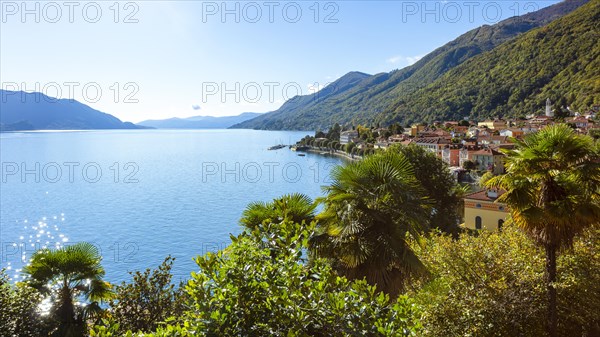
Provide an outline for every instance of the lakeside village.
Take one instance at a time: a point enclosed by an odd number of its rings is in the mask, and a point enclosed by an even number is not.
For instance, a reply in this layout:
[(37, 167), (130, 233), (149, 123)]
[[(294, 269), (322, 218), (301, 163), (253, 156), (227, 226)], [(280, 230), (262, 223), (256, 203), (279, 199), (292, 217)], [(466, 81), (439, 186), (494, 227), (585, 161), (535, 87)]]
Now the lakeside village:
[(503, 162), (504, 153), (500, 149), (513, 149), (515, 145), (512, 139), (521, 139), (525, 136), (552, 124), (565, 123), (581, 134), (587, 134), (595, 138), (600, 138), (600, 122), (595, 122), (600, 111), (600, 106), (594, 106), (584, 114), (565, 112), (556, 117), (549, 98), (546, 102), (545, 114), (541, 115), (534, 114), (518, 120), (489, 120), (478, 122), (466, 120), (414, 124), (405, 128), (397, 123), (385, 128), (357, 126), (346, 130), (337, 124), (327, 131), (317, 131), (314, 137), (308, 135), (290, 148), (294, 151), (306, 151), (315, 152), (325, 155), (336, 155), (355, 160), (398, 144), (406, 146), (413, 144), (431, 151), (448, 165), (449, 169), (458, 182), (471, 185), (472, 192), (464, 196), (464, 227), (470, 229), (485, 229), (492, 230), (501, 228), (508, 214), (507, 206), (494, 201), (504, 192), (493, 190), (481, 190), (479, 182), (484, 175), (491, 176), (505, 173)]

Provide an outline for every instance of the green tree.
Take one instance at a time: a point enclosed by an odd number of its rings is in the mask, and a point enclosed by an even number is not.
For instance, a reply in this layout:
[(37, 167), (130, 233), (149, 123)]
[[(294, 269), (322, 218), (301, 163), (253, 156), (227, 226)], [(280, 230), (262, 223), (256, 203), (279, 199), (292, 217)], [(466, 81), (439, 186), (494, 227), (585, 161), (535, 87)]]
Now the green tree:
[(131, 274), (133, 279), (131, 283), (126, 283), (116, 286), (114, 298), (110, 301), (111, 323), (120, 325), (115, 332), (122, 334), (128, 331), (137, 332), (150, 332), (155, 330), (160, 323), (164, 323), (170, 316), (179, 317), (185, 309), (185, 299), (181, 288), (176, 288), (172, 280), (171, 268), (175, 259), (168, 256), (158, 268), (153, 270), (147, 269), (143, 272), (137, 271)]
[[(339, 142), (340, 141), (335, 140), (330, 143), (330, 148), (334, 150), (337, 150), (339, 146)], [(339, 138), (337, 139), (339, 140)]]
[(370, 128), (361, 126), (362, 125), (358, 125), (356, 129), (358, 131), (359, 137), (360, 139), (365, 140), (372, 138), (372, 133)]
[(600, 290), (600, 273), (596, 272), (600, 269), (600, 254), (597, 253), (600, 246), (600, 226), (595, 226), (583, 232), (574, 242), (572, 250), (560, 256), (557, 263), (561, 271), (557, 282), (559, 315), (561, 319), (559, 323), (559, 336), (600, 336)]
[(470, 160), (467, 160), (463, 162), (463, 168), (466, 170), (472, 170), (476, 169), (477, 165), (476, 163)]
[(329, 140), (335, 141), (339, 141), (340, 137), (341, 129), (340, 125), (337, 123), (335, 123), (333, 127), (329, 130), (326, 136)]
[[(23, 268), (24, 273), (28, 275), (27, 284), (36, 289), (45, 295), (49, 295), (52, 301), (51, 317), (57, 321), (58, 327), (54, 335), (61, 336), (84, 336), (87, 331), (87, 320), (98, 317), (101, 310), (99, 302), (109, 299), (112, 295), (111, 285), (103, 280), (105, 272), (101, 264), (101, 257), (96, 247), (89, 243), (83, 242), (55, 250), (45, 249), (39, 250), (33, 254), (30, 264)], [(76, 300), (91, 301), (82, 307), (74, 305)]]
[(570, 111), (560, 105), (555, 105), (554, 110), (554, 114), (555, 118), (563, 120), (568, 117), (570, 117)]
[[(457, 184), (454, 188), (454, 195), (458, 198), (458, 202), (456, 210), (457, 210), (458, 219), (463, 220), (465, 215), (464, 204), (464, 197), (468, 194), (472, 192), (472, 186), (469, 184)], [(457, 233), (453, 233), (453, 235), (455, 238)]]
[(348, 143), (344, 145), (344, 149), (346, 153), (351, 154), (356, 145), (355, 143), (351, 142)]
[(455, 336), (477, 336), (481, 337), (504, 336), (539, 336), (543, 331), (543, 295), (538, 282), (543, 276), (543, 259), (537, 247), (521, 232), (508, 224), (502, 232), (485, 231), (476, 236), (464, 233), (456, 240), (447, 235), (434, 235), (419, 244), (414, 243), (414, 249), (430, 273), (429, 277), (413, 284), (414, 290), (412, 294), (419, 305), (423, 308), (422, 323), (425, 329), (424, 336), (436, 337)]
[(257, 229), (232, 238), (232, 243), (225, 250), (196, 258), (199, 269), (192, 277), (185, 288), (191, 300), (191, 308), (181, 317), (184, 323), (159, 328), (155, 336), (379, 336), (411, 336), (416, 334), (418, 326), (414, 319), (416, 315), (414, 305), (406, 298), (401, 298), (396, 302), (391, 302), (388, 296), (376, 293), (375, 288), (362, 281), (352, 282), (336, 274), (326, 262), (320, 259), (312, 259), (309, 264), (303, 257), (312, 225), (300, 224), (284, 221), (272, 228), (269, 247), (263, 247), (264, 234)]
[(363, 160), (334, 168), (331, 174), (333, 184), (323, 188), (327, 195), (319, 201), (324, 202), (324, 211), (317, 216), (317, 232), (311, 240), (311, 251), (318, 256), (328, 258), (340, 273), (351, 279), (361, 279), (365, 277), (370, 284), (377, 285), (378, 289), (394, 296), (399, 293), (407, 280), (408, 276), (421, 270), (421, 265), (407, 243), (407, 238), (418, 236), (425, 228), (431, 209), (407, 156), (392, 150), (368, 156)]
[(570, 128), (563, 124), (557, 124), (543, 129), (520, 140), (515, 140), (517, 148), (513, 150), (505, 150), (506, 158), (506, 174), (492, 178), (486, 183), (487, 187), (501, 188), (507, 191), (498, 199), (510, 207), (512, 220), (545, 249), (546, 261), (545, 282), (547, 294), (547, 333), (549, 337), (557, 337), (557, 295), (555, 285), (557, 270), (556, 263), (558, 250), (570, 247), (575, 236), (588, 226), (600, 222), (600, 156), (591, 137), (578, 135)]
[(390, 125), (389, 129), (391, 134), (394, 135), (398, 134), (402, 134), (404, 132), (404, 128), (398, 123), (393, 123), (395, 124)]
[(448, 169), (447, 164), (430, 151), (416, 145), (412, 144), (408, 146), (394, 146), (392, 149), (404, 155), (412, 165), (416, 179), (419, 181), (431, 203), (432, 207), (427, 223), (429, 228), (438, 228), (445, 232), (456, 234), (458, 231), (458, 225), (461, 219), (459, 212), (460, 197), (456, 189), (457, 183)]
[[(525, 337), (543, 335), (545, 318), (544, 251), (522, 231), (509, 224), (500, 232), (483, 231), (474, 236), (466, 233), (455, 239), (445, 235), (434, 235), (413, 246), (416, 252), (430, 272), (429, 277), (413, 283), (412, 296), (423, 311), (421, 318), (424, 328), (422, 337), (468, 336), (492, 337), (503, 336)], [(598, 336), (600, 331), (600, 273), (595, 272), (600, 268), (600, 255), (597, 250), (600, 243), (600, 227), (588, 229), (574, 241), (573, 249), (559, 257), (558, 265), (562, 271), (555, 284), (559, 292), (559, 304), (561, 319), (559, 326), (559, 337), (585, 336)]]

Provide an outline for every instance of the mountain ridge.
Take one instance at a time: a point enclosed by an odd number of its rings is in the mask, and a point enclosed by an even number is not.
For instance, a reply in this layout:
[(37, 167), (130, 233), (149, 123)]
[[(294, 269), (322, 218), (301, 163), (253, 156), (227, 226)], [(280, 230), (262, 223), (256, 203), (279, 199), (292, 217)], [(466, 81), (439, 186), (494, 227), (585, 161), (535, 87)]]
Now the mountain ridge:
[(50, 130), (103, 129), (145, 129), (146, 127), (139, 126), (129, 122), (124, 122), (114, 116), (92, 108), (73, 99), (58, 99), (36, 92), (31, 93), (19, 91), (0, 90), (0, 131)]
[(555, 103), (555, 109), (570, 107), (577, 109), (587, 109), (593, 104), (600, 104), (600, 46), (597, 42), (600, 38), (600, 0), (592, 0), (583, 7), (558, 19), (547, 25), (524, 34), (517, 39), (511, 40), (452, 69), (437, 80), (402, 102), (397, 102), (378, 116), (376, 120), (406, 120), (406, 114), (411, 113), (411, 121), (423, 120), (432, 121), (428, 113), (436, 110), (435, 117), (443, 119), (455, 119), (466, 116), (477, 119), (500, 117), (507, 116), (518, 117), (528, 113), (541, 112), (547, 97)]
[[(489, 51), (534, 29), (545, 26), (554, 20), (570, 13), (585, 4), (588, 0), (569, 0), (520, 16), (506, 19), (494, 25), (485, 25), (469, 31), (428, 54), (411, 66), (389, 72), (372, 75), (358, 82), (353, 86), (336, 94), (324, 98), (313, 95), (303, 96), (302, 100), (295, 98), (299, 103), (312, 99), (315, 103), (297, 106), (293, 109), (288, 109), (285, 103), (279, 109), (254, 119), (233, 126), (233, 128), (278, 129), (302, 129), (307, 130), (326, 129), (335, 123), (346, 124), (371, 123), (375, 122), (388, 123), (395, 121), (404, 121), (404, 118), (386, 119), (383, 114), (392, 112), (389, 107), (396, 106), (406, 97), (430, 85), (452, 69), (477, 56)], [(330, 85), (337, 85), (336, 81)]]

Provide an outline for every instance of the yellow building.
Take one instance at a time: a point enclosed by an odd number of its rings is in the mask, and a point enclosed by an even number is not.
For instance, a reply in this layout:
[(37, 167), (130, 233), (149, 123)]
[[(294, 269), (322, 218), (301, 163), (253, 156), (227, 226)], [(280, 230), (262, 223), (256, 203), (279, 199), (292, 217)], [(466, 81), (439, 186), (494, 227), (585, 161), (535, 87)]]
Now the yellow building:
[(494, 121), (489, 120), (489, 121), (478, 122), (478, 127), (486, 127), (489, 129), (495, 129), (493, 130), (500, 129), (505, 129), (507, 126), (507, 122), (499, 120), (492, 120)]
[(416, 137), (418, 134), (420, 132), (424, 130), (425, 130), (426, 127), (424, 125), (418, 124), (413, 124), (411, 127), (410, 132), (410, 136)]
[(496, 230), (501, 228), (508, 214), (507, 205), (494, 201), (505, 192), (492, 189), (488, 190), (484, 190), (470, 194), (464, 197), (464, 215), (465, 221), (463, 225), (465, 228), (472, 229), (479, 229)]

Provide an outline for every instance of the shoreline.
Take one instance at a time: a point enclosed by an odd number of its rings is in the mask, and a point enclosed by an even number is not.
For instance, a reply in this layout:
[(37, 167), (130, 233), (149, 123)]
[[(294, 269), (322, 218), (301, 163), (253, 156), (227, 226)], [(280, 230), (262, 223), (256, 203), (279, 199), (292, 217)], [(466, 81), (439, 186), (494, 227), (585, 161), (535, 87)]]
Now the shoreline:
[[(353, 156), (342, 151), (336, 150), (332, 152), (332, 150), (324, 150), (312, 147), (309, 147), (309, 149), (304, 151), (297, 151), (299, 152), (303, 152), (314, 153), (323, 156), (330, 156), (328, 155), (334, 156), (350, 161), (357, 161), (362, 159), (362, 157), (357, 155)], [(326, 154), (321, 154), (324, 153)]]

